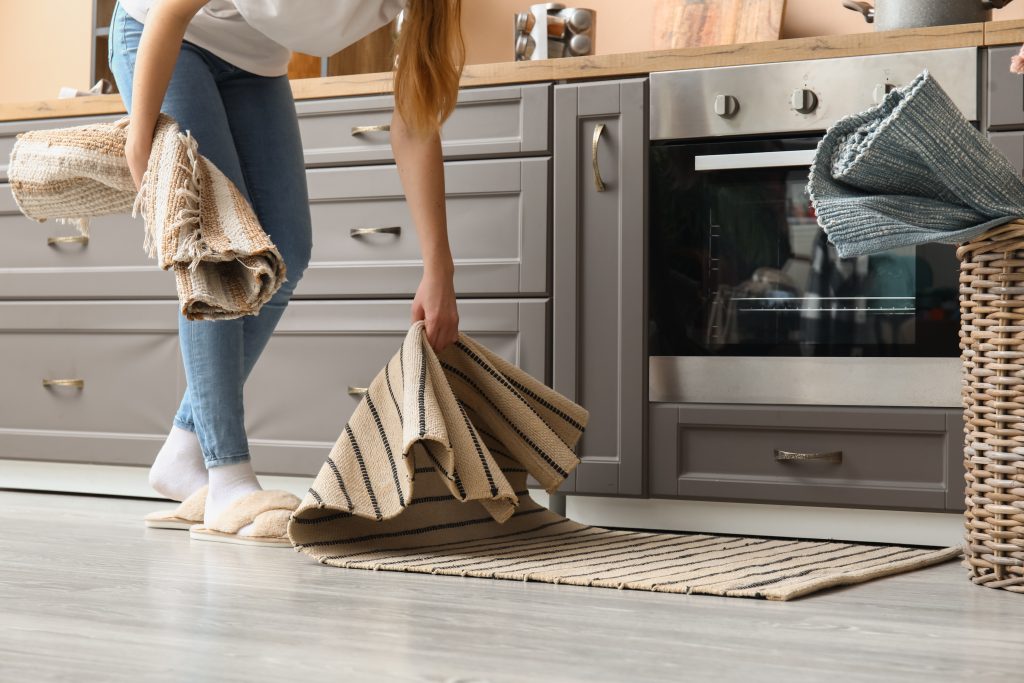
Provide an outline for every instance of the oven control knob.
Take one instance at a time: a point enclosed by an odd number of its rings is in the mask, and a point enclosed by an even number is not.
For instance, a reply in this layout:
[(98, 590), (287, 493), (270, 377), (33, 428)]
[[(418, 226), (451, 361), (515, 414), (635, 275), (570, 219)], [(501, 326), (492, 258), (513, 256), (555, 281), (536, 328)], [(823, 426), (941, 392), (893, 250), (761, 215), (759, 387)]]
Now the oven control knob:
[(896, 86), (890, 83), (878, 83), (873, 90), (873, 101), (877, 104), (881, 104), (887, 94), (896, 88)]
[(791, 107), (793, 111), (802, 114), (809, 114), (815, 111), (818, 105), (818, 97), (811, 89), (796, 89), (792, 92), (791, 99)]
[(737, 98), (731, 95), (724, 95), (720, 94), (715, 97), (714, 104), (714, 110), (715, 114), (723, 118), (731, 118), (739, 111), (739, 102)]

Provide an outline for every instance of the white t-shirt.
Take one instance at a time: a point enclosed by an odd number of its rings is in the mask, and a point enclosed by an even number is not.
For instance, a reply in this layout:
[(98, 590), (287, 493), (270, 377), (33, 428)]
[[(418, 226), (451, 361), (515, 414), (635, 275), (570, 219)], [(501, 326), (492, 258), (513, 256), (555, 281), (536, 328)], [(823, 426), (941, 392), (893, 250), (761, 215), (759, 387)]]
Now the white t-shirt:
[[(291, 50), (326, 58), (392, 21), (404, 8), (407, 0), (211, 0), (193, 17), (183, 38), (242, 69), (261, 76), (278, 76), (286, 73)], [(128, 15), (143, 23), (150, 9), (158, 0), (118, 0)]]

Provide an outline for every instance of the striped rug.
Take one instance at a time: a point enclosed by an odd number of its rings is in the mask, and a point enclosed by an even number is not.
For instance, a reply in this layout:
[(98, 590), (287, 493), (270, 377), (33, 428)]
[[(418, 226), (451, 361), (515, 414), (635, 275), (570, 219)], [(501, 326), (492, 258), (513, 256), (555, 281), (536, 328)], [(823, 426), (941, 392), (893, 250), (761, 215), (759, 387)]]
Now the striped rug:
[(897, 546), (613, 530), (580, 524), (549, 511), (531, 499), (525, 487), (528, 473), (549, 490), (556, 488), (579, 462), (572, 450), (587, 422), (587, 412), (465, 336), (436, 357), (422, 337), (422, 323), (415, 324), (399, 350), (370, 386), (289, 525), (289, 535), (296, 549), (324, 564), (347, 568), (399, 571), (654, 591), (787, 600), (836, 585), (857, 583), (957, 558), (959, 548), (936, 550)]

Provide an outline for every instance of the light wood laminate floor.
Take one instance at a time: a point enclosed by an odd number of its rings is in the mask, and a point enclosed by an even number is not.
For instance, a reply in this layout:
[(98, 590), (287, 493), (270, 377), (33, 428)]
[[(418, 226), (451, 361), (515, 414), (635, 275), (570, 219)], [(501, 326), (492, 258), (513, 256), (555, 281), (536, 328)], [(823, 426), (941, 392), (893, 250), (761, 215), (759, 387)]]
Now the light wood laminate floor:
[(730, 681), (957, 681), (1008, 680), (1006, 672), (1019, 672), (1024, 650), (1024, 597), (972, 586), (956, 562), (858, 586), (837, 589), (787, 603), (703, 596), (687, 596), (477, 579), (338, 569), (319, 565), (292, 551), (190, 541), (186, 532), (146, 530), (139, 521), (144, 513), (167, 505), (150, 501), (0, 491), (0, 681), (328, 681), (427, 681), (469, 683), (544, 681), (628, 682), (701, 680)]

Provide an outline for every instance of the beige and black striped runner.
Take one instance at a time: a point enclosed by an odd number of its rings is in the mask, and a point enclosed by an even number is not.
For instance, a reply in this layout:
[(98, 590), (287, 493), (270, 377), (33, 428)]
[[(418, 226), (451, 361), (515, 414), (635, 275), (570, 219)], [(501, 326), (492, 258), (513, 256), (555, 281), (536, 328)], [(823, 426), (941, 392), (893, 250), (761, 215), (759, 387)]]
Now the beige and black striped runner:
[(579, 463), (572, 450), (586, 423), (587, 412), (463, 335), (438, 357), (426, 346), (421, 323), (415, 324), (400, 350), (371, 384), (288, 528), (296, 548), (325, 564), (349, 568), (402, 571), (683, 593), (697, 593), (785, 600), (835, 585), (854, 583), (930, 565), (957, 557), (959, 548), (938, 550), (832, 542), (671, 534), (606, 529), (580, 524), (551, 512), (530, 499), (525, 486), (528, 472), (551, 490)]

